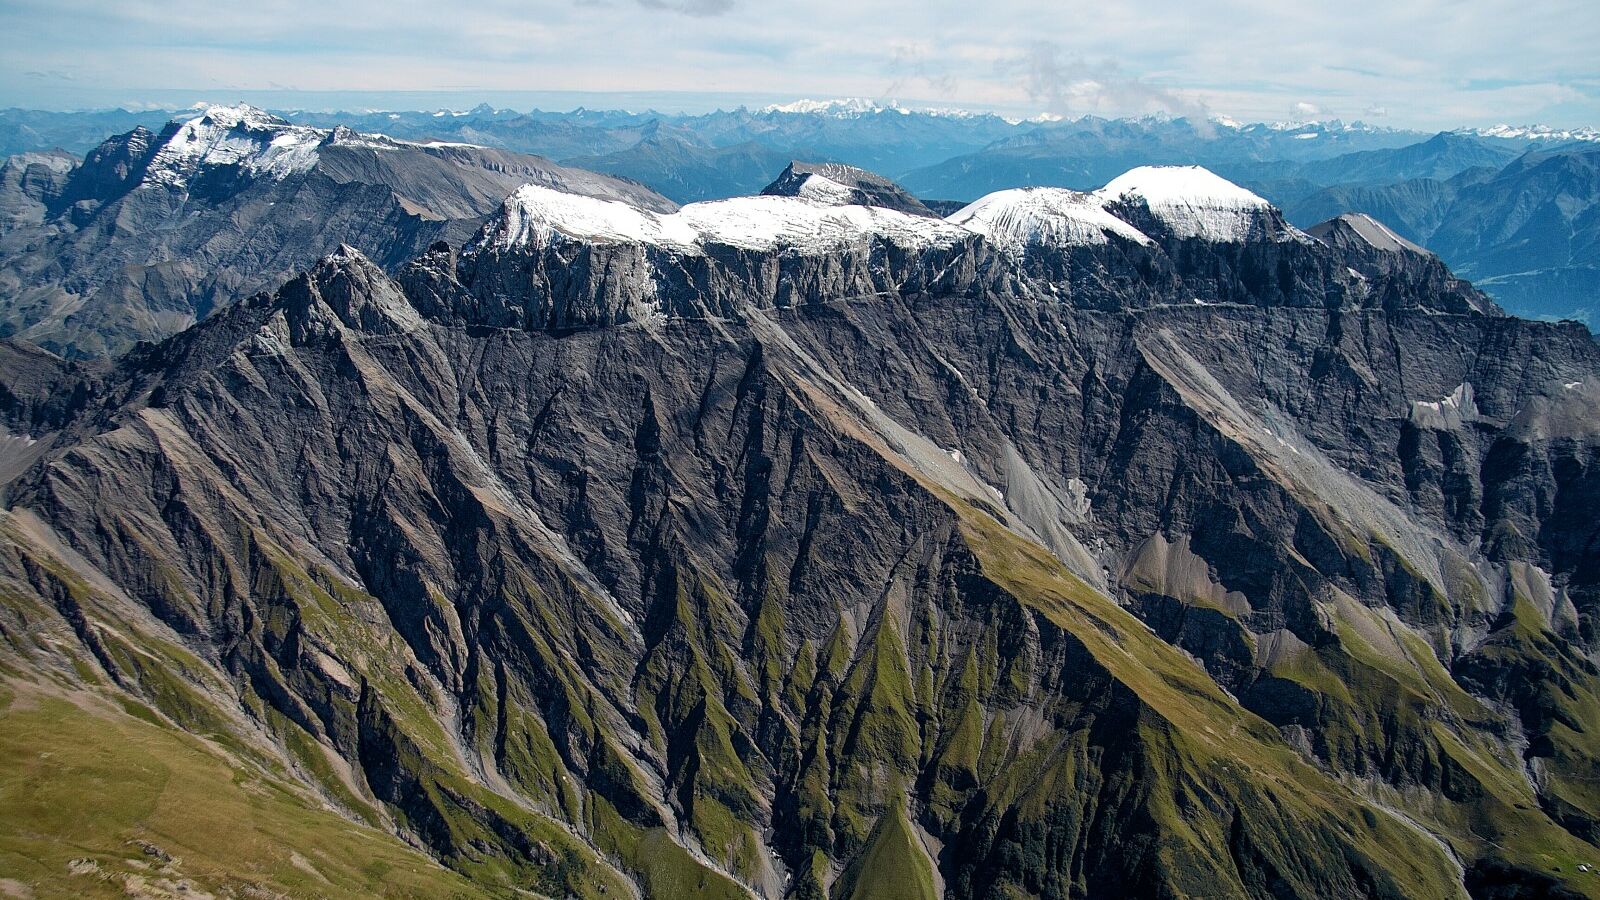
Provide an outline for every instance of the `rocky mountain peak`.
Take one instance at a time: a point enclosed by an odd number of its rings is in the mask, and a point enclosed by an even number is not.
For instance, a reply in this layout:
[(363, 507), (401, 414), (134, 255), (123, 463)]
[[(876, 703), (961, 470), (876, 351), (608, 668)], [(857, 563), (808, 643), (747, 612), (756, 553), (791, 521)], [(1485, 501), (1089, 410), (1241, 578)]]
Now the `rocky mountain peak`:
[(459, 246), (516, 186), (532, 182), (569, 193), (626, 199), (642, 209), (670, 212), (676, 204), (635, 182), (556, 164), (548, 159), (461, 143), (410, 142), (340, 127), (326, 129), (297, 125), (247, 106), (207, 108), (170, 124), (157, 135), (140, 127), (105, 141), (67, 172), (60, 163), (0, 173), (0, 226), (14, 239), (0, 257), (0, 284), (10, 285), (5, 298), (10, 333), (73, 356), (115, 354), (142, 340), (169, 337), (212, 310), (272, 287), (348, 242), (385, 268), (398, 267), (441, 238)]
[(1354, 241), (1378, 251), (1390, 253), (1407, 253), (1428, 256), (1429, 251), (1406, 239), (1372, 216), (1362, 213), (1347, 213), (1307, 229), (1308, 234), (1332, 246), (1347, 247)]
[(309, 271), (293, 280), (280, 292), (278, 302), (286, 311), (293, 342), (302, 343), (317, 336), (328, 337), (339, 325), (369, 334), (397, 334), (420, 326), (422, 319), (405, 295), (383, 270), (358, 249), (348, 244), (341, 244), (334, 252), (322, 258)]
[(809, 163), (796, 160), (791, 162), (774, 181), (761, 191), (763, 195), (800, 197), (834, 205), (857, 205), (887, 208), (913, 215), (936, 217), (935, 213), (895, 182), (863, 169), (839, 163)]
[(1358, 288), (1365, 295), (1367, 303), (1393, 309), (1412, 305), (1414, 296), (1420, 293), (1431, 298), (1431, 308), (1451, 312), (1471, 312), (1497, 316), (1505, 314), (1491, 299), (1452, 273), (1436, 255), (1400, 236), (1376, 218), (1362, 213), (1347, 213), (1312, 227), (1307, 233), (1318, 242), (1335, 251), (1360, 281)]

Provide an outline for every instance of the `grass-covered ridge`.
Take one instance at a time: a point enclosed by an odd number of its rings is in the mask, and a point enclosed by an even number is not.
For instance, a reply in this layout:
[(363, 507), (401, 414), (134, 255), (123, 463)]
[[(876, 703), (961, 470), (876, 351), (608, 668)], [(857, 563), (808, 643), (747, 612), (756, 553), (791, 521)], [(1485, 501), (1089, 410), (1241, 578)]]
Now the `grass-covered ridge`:
[(150, 889), (174, 891), (182, 883), (193, 891), (340, 897), (477, 897), (497, 895), (492, 886), (470, 882), (384, 831), (358, 824), (323, 806), (304, 788), (263, 773), (214, 744), (126, 710), (103, 692), (62, 688), (10, 678), (0, 689), (0, 870), (39, 897), (115, 897)]

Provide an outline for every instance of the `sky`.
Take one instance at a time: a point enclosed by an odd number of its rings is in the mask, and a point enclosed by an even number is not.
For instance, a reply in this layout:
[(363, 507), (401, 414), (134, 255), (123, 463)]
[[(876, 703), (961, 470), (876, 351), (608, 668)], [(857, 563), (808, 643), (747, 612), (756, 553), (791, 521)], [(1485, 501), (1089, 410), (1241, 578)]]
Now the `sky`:
[(465, 4), (427, 0), (0, 0), (0, 105), (39, 108), (174, 107), (245, 99), (279, 108), (466, 108), (482, 101), (513, 108), (578, 106), (688, 111), (812, 98), (855, 97), (1028, 115), (1204, 114), (1253, 121), (1342, 119), (1413, 128), (1530, 124), (1600, 127), (1600, 3), (1595, 0), (1055, 0), (924, 0), (918, 3), (845, 0), (776, 4), (751, 0), (486, 0)]

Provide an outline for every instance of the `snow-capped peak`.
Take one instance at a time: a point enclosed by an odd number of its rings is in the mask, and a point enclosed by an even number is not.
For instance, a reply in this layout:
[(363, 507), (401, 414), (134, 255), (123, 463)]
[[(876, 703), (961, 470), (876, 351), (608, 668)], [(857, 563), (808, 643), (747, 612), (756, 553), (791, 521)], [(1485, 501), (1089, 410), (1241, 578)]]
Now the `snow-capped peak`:
[(849, 187), (821, 174), (813, 172), (804, 174), (794, 196), (831, 205), (850, 204), (855, 194)]
[(952, 118), (970, 118), (987, 114), (954, 107), (913, 107), (903, 105), (896, 101), (885, 101), (863, 98), (842, 98), (826, 100), (803, 99), (785, 104), (774, 104), (761, 108), (758, 112), (765, 114), (823, 115), (839, 118), (852, 118), (880, 113), (915, 114)]
[[(1270, 202), (1200, 166), (1142, 166), (1126, 172), (1094, 193), (1105, 202), (1142, 203), (1154, 217), (1179, 237), (1199, 238), (1216, 242), (1236, 242), (1246, 240), (1258, 232), (1263, 216), (1271, 210)], [(1291, 230), (1284, 236), (1298, 233)]]
[(1491, 127), (1458, 129), (1455, 133), (1495, 138), (1532, 141), (1575, 141), (1600, 142), (1600, 129), (1590, 128), (1563, 129), (1542, 125), (1515, 126), (1504, 124), (1500, 124)]
[(236, 128), (273, 129), (285, 127), (291, 127), (289, 122), (266, 111), (248, 104), (241, 103), (232, 105), (210, 105), (198, 110), (199, 114), (189, 122), (200, 122), (226, 128)]
[(943, 221), (876, 207), (835, 204), (831, 198), (760, 195), (688, 204), (672, 214), (656, 214), (622, 202), (578, 196), (536, 185), (523, 185), (506, 200), (498, 217), (474, 241), (470, 251), (544, 245), (564, 240), (586, 243), (637, 243), (697, 256), (708, 246), (728, 246), (751, 250), (819, 253), (874, 240), (885, 240), (907, 248), (950, 245), (964, 239), (970, 232)]
[(211, 106), (178, 125), (158, 151), (149, 168), (147, 181), (180, 189), (186, 187), (190, 178), (203, 166), (237, 165), (251, 173), (280, 178), (309, 169), (317, 160), (316, 148), (327, 136), (329, 132), (304, 126), (297, 126), (254, 107), (241, 104), (234, 106)]
[(987, 195), (951, 215), (946, 221), (983, 235), (994, 244), (1020, 253), (1030, 247), (1052, 247), (1106, 244), (1113, 236), (1137, 243), (1150, 244), (1150, 238), (1108, 211), (1102, 197), (1058, 188), (1034, 187), (998, 191)]
[(341, 126), (329, 129), (298, 125), (246, 104), (229, 106), (211, 105), (197, 110), (198, 114), (177, 124), (158, 151), (149, 168), (146, 182), (178, 189), (186, 189), (191, 178), (205, 167), (237, 166), (250, 175), (281, 179), (309, 170), (319, 161), (319, 149), (333, 145), (381, 150), (412, 148), (467, 147), (472, 145), (441, 142), (417, 143), (395, 139), (379, 134), (363, 134)]
[(1238, 207), (1259, 208), (1270, 206), (1268, 201), (1200, 166), (1142, 166), (1130, 170), (1107, 184), (1096, 193), (1111, 200), (1136, 195), (1153, 207), (1157, 205), (1203, 205), (1224, 208)]

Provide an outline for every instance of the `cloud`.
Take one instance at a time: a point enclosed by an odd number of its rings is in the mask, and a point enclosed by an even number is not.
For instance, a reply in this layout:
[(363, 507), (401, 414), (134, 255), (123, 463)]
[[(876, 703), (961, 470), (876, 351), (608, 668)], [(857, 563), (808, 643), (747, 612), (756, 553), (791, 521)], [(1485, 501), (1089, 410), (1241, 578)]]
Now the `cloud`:
[(931, 61), (928, 49), (921, 44), (897, 43), (893, 48), (888, 68), (892, 80), (879, 96), (888, 99), (896, 99), (924, 89), (940, 99), (953, 97), (958, 92), (958, 82), (942, 64)]
[(1321, 115), (1323, 112), (1322, 108), (1315, 104), (1305, 101), (1297, 101), (1291, 108), (1294, 117), (1298, 119), (1312, 119)]
[(1176, 91), (1150, 84), (1140, 78), (1124, 74), (1119, 63), (1110, 60), (1092, 64), (1081, 58), (1069, 57), (1054, 42), (1040, 41), (1032, 44), (1020, 58), (1002, 61), (998, 69), (1019, 79), (1027, 96), (1049, 113), (1064, 116), (1086, 113), (1145, 112), (1164, 112), (1188, 118), (1197, 129), (1209, 130), (1209, 110), (1204, 102)]
[(734, 5), (733, 0), (634, 0), (638, 5), (650, 9), (675, 12), (694, 17), (709, 17), (721, 15), (731, 10)]

